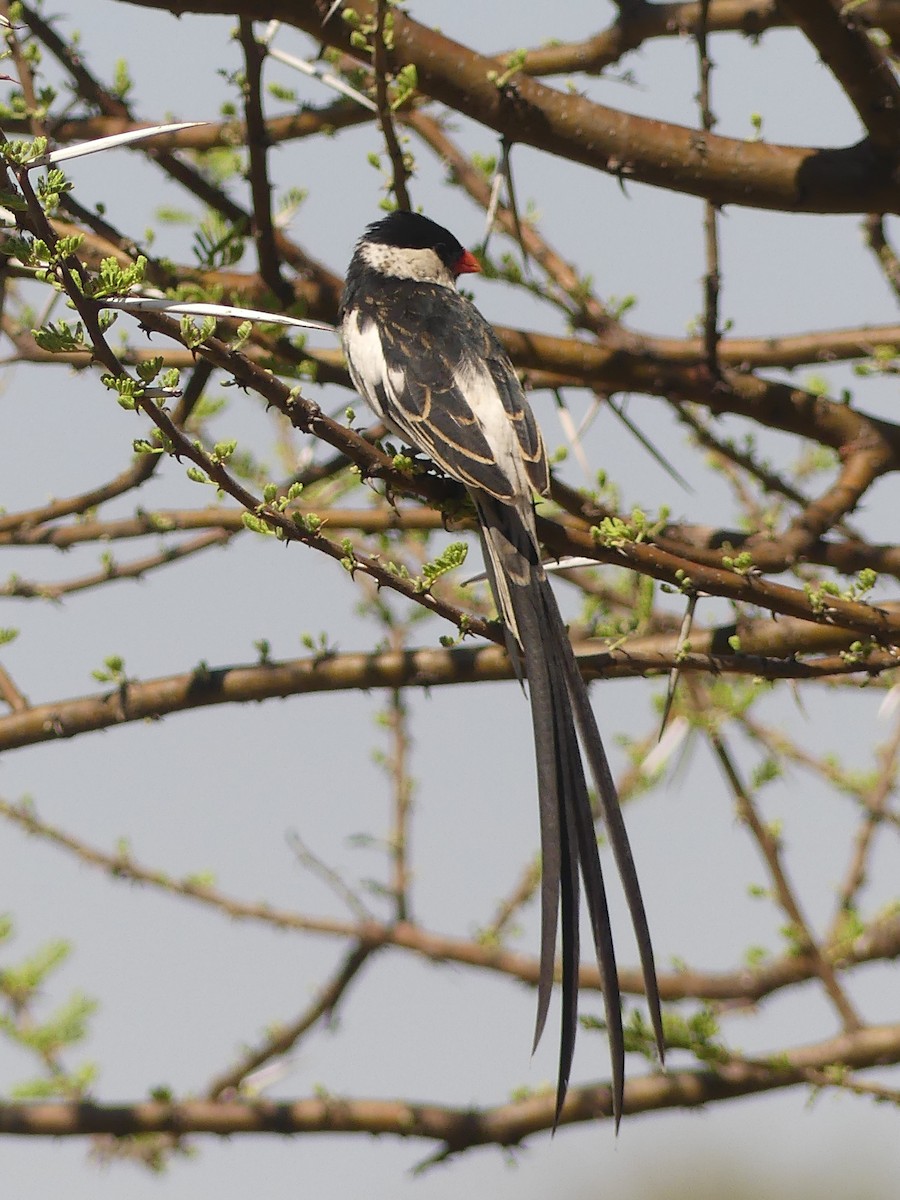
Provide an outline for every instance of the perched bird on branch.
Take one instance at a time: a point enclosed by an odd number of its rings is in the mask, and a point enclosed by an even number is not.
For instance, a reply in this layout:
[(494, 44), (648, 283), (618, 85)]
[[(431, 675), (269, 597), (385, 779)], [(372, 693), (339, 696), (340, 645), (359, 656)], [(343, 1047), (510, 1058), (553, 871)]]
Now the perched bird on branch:
[(342, 341), (354, 386), (386, 425), (467, 488), (475, 505), (490, 585), (504, 626), (507, 649), (520, 680), (527, 679), (535, 741), (542, 853), (541, 944), (535, 1047), (543, 1032), (552, 990), (559, 913), (562, 927), (562, 1021), (556, 1112), (558, 1122), (568, 1087), (577, 1026), (580, 879), (584, 885), (604, 999), (612, 1068), (612, 1108), (617, 1128), (622, 1114), (624, 1086), (624, 1041), (616, 961), (582, 749), (598, 792), (600, 812), (621, 880), (637, 940), (652, 1024), (661, 1060), (664, 1052), (661, 1015), (652, 947), (636, 871), (612, 776), (584, 683), (540, 555), (534, 512), (534, 493), (548, 493), (549, 469), (541, 434), (512, 365), (491, 326), (455, 286), (460, 275), (481, 270), (477, 260), (449, 231), (417, 213), (397, 211), (369, 226), (357, 244), (347, 275), (340, 315)]

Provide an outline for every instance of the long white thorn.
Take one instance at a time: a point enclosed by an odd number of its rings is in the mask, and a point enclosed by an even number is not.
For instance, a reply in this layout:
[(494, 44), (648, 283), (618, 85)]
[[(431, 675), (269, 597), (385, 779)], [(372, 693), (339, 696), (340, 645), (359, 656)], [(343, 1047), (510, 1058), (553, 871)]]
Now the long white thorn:
[(182, 122), (143, 128), (80, 143), (40, 155), (23, 165), (28, 169), (45, 166), (100, 152), (120, 146), (126, 145), (157, 136), (207, 124), (207, 122)]

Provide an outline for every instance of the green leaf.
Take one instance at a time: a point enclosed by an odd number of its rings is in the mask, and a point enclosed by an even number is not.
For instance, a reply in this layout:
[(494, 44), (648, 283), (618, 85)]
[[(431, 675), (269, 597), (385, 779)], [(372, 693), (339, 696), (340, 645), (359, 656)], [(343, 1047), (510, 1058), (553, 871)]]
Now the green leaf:
[(437, 558), (424, 564), (422, 568), (422, 574), (429, 588), (441, 576), (459, 567), (465, 562), (469, 546), (464, 542), (454, 542), (447, 546)]
[(276, 531), (267, 521), (256, 515), (245, 511), (242, 515), (242, 522), (245, 527), (252, 531), (269, 537), (276, 536)]

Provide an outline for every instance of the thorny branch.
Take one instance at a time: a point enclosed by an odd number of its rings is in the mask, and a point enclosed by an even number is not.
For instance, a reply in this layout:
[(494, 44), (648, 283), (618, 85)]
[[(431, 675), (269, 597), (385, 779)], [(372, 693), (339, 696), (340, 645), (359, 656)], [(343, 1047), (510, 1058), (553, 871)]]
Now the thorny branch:
[[(877, 543), (852, 516), (900, 463), (900, 423), (783, 374), (807, 364), (853, 363), (864, 378), (897, 373), (898, 324), (732, 337), (719, 321), (721, 205), (738, 203), (793, 212), (864, 212), (867, 242), (895, 293), (899, 274), (883, 215), (897, 212), (898, 86), (873, 26), (898, 36), (896, 7), (873, 0), (842, 8), (813, 0), (700, 0), (699, 4), (622, 4), (612, 26), (581, 41), (488, 54), (445, 37), (384, 0), (359, 0), (353, 20), (321, 20), (326, 0), (265, 6), (237, 3), (244, 62), (243, 116), (179, 132), (142, 151), (168, 182), (256, 245), (256, 265), (175, 262), (67, 191), (46, 205), (29, 169), (11, 163), (9, 190), (25, 238), (45, 242), (50, 260), (34, 263), (1, 232), (5, 362), (41, 370), (51, 363), (134, 381), (155, 357), (186, 374), (178, 389), (136, 393), (135, 408), (155, 439), (119, 473), (61, 497), (48, 479), (44, 503), (10, 504), (0, 514), (0, 550), (38, 555), (152, 535), (155, 551), (62, 580), (6, 579), (0, 598), (91, 596), (112, 580), (145, 576), (205, 549), (248, 540), (247, 517), (288, 543), (299, 541), (347, 569), (388, 643), (371, 652), (323, 651), (302, 659), (196, 669), (151, 680), (125, 679), (97, 694), (34, 700), (29, 672), (0, 665), (0, 751), (217, 705), (331, 691), (386, 692), (384, 765), (391, 785), (378, 906), (363, 905), (358, 888), (294, 840), (302, 860), (326, 876), (346, 911), (340, 918), (241, 900), (216, 886), (140, 863), (126, 848), (109, 853), (40, 818), (32, 805), (0, 802), (2, 819), (116, 881), (168, 893), (222, 916), (339, 943), (343, 955), (310, 1003), (197, 1090), (202, 1099), (123, 1104), (0, 1104), (0, 1132), (39, 1136), (155, 1136), (143, 1160), (175, 1150), (189, 1133), (366, 1131), (430, 1140), (436, 1161), (479, 1144), (513, 1145), (553, 1123), (550, 1096), (477, 1109), (328, 1095), (276, 1104), (259, 1097), (268, 1075), (349, 997), (373, 955), (389, 951), (493, 973), (534, 987), (538, 964), (512, 944), (540, 880), (532, 860), (473, 936), (430, 930), (414, 916), (409, 690), (510, 679), (511, 667), (500, 645), (413, 648), (411, 625), (424, 610), (468, 633), (502, 642), (481, 595), (425, 573), (432, 532), (470, 528), (464, 495), (419, 461), (411, 468), (307, 398), (316, 384), (349, 385), (338, 349), (309, 347), (256, 326), (239, 341), (224, 323), (197, 342), (167, 316), (141, 317), (150, 346), (128, 334), (114, 346), (90, 287), (110, 258), (124, 270), (146, 255), (145, 288), (290, 309), (333, 321), (341, 274), (273, 220), (268, 147), (328, 135), (342, 151), (341, 131), (380, 132), (389, 155), (394, 199), (411, 207), (405, 136), (414, 136), (478, 206), (490, 204), (490, 172), (452, 131), (454, 115), (471, 118), (502, 141), (591, 168), (628, 184), (645, 182), (704, 199), (706, 256), (702, 336), (678, 338), (638, 331), (534, 221), (500, 205), (495, 227), (518, 241), (541, 277), (519, 274), (502, 255), (485, 270), (534, 300), (548, 330), (497, 329), (528, 386), (610, 396), (635, 393), (641, 416), (675, 419), (727, 474), (740, 517), (729, 524), (638, 514), (606, 483), (592, 496), (555, 481), (552, 500), (539, 508), (539, 531), (550, 556), (577, 555), (604, 568), (563, 572), (584, 608), (573, 625), (584, 675), (599, 681), (680, 673), (738, 809), (768, 868), (772, 895), (790, 924), (785, 948), (723, 971), (684, 965), (659, 977), (674, 1045), (692, 1050), (700, 1068), (629, 1080), (626, 1112), (688, 1106), (790, 1086), (834, 1087), (897, 1104), (897, 1092), (862, 1073), (900, 1060), (898, 1027), (870, 1026), (849, 996), (856, 967), (900, 958), (900, 923), (895, 904), (869, 911), (867, 885), (877, 835), (896, 837), (900, 724), (874, 755), (875, 771), (865, 779), (758, 717), (750, 706), (763, 681), (793, 680), (798, 689), (891, 687), (900, 641), (900, 610), (884, 589), (900, 576), (900, 545)], [(855, 108), (866, 134), (858, 146), (826, 150), (720, 137), (713, 133), (708, 35), (729, 30), (752, 35), (787, 24), (801, 28)], [(24, 6), (24, 25), (6, 36), (21, 95), (4, 126), (8, 134), (49, 135), (57, 146), (146, 125), (121, 89), (103, 83), (56, 23)], [(826, 933), (820, 935), (735, 750), (736, 738), (785, 765), (795, 764), (855, 807), (858, 822)], [(560, 73), (595, 74), (647, 40), (694, 33), (701, 67), (697, 130), (619, 112), (551, 82)], [(779, 991), (813, 981), (830, 1000), (843, 1028), (836, 1036), (752, 1062), (692, 1034), (690, 1004), (720, 1012), (759, 1005)], [(263, 51), (251, 23), (276, 16), (333, 47), (336, 72), (364, 71), (378, 114), (347, 99), (272, 116), (262, 91)], [(216, 379), (243, 389), (242, 403), (276, 412), (284, 461), (278, 478), (219, 454), (207, 411)], [(66, 293), (85, 329), (81, 344), (48, 350), (34, 340), (29, 303), (48, 277)], [(167, 483), (162, 462), (188, 462), (216, 486), (218, 503), (196, 510), (168, 501), (123, 512), (122, 500)], [(828, 451), (826, 467), (767, 461), (767, 449), (738, 439), (744, 429), (801, 439), (809, 454)], [(629, 803), (663, 772), (650, 735), (635, 740), (621, 788)], [(608, 1117), (606, 1087), (573, 1088), (562, 1123)], [(36, 46), (55, 64), (73, 101), (44, 111)], [(214, 154), (237, 144), (247, 147), (247, 186), (216, 171)], [(685, 597), (696, 611), (687, 642), (676, 635)], [(401, 67), (416, 86), (395, 106), (391, 91)], [(358, 500), (359, 479), (379, 480), (387, 495)], [(640, 995), (638, 972), (622, 967), (622, 991)], [(195, 0), (181, 9), (227, 11), (214, 0)], [(597, 990), (597, 969), (585, 964), (581, 985)], [(700, 624), (708, 597), (720, 604), (713, 621)], [(410, 602), (397, 617), (385, 595)], [(667, 608), (659, 582), (676, 594)]]
[[(538, 984), (539, 960), (509, 948), (501, 937), (481, 937), (476, 940), (446, 936), (412, 922), (379, 921), (374, 915), (355, 919), (313, 916), (264, 903), (241, 901), (209, 883), (190, 878), (182, 879), (140, 864), (129, 848), (107, 853), (42, 820), (31, 804), (14, 804), (0, 798), (0, 815), (17, 827), (64, 850), (84, 864), (107, 873), (114, 880), (135, 883), (182, 897), (231, 919), (250, 921), (285, 931), (344, 939), (371, 950), (390, 946), (435, 963), (453, 963), (502, 974), (533, 987)], [(742, 966), (723, 973), (680, 965), (677, 970), (659, 975), (660, 995), (666, 1001), (696, 1000), (736, 1006), (754, 1005), (785, 988), (816, 978), (830, 965), (845, 970), (859, 964), (900, 957), (900, 915), (895, 914), (876, 919), (848, 945), (843, 941), (827, 948), (824, 959), (819, 946), (810, 954), (793, 944), (783, 955), (750, 968)], [(619, 972), (621, 990), (632, 995), (644, 994), (640, 970), (624, 967)], [(580, 988), (599, 992), (600, 982), (597, 966), (586, 962), (580, 969)]]
[[(553, 1098), (548, 1094), (481, 1111), (419, 1102), (321, 1097), (279, 1103), (266, 1100), (221, 1102), (204, 1100), (175, 1102), (147, 1101), (130, 1105), (0, 1104), (0, 1132), (18, 1136), (79, 1137), (106, 1133), (121, 1137), (151, 1133), (235, 1135), (242, 1133), (350, 1133), (389, 1134), (438, 1142), (451, 1154), (479, 1145), (513, 1146), (552, 1124)], [(900, 1029), (889, 1025), (872, 1027), (795, 1049), (781, 1056), (779, 1065), (753, 1060), (738, 1061), (700, 1071), (678, 1071), (626, 1081), (624, 1113), (635, 1114), (677, 1107), (691, 1108), (808, 1082), (810, 1072), (821, 1072), (836, 1062), (854, 1068), (873, 1060), (891, 1064), (900, 1058)], [(571, 1088), (558, 1124), (565, 1125), (611, 1118), (610, 1090), (602, 1086)]]
[(389, 46), (392, 42), (392, 35), (385, 26), (390, 18), (392, 31), (393, 14), (386, 0), (377, 0), (377, 13), (372, 45), (372, 56), (375, 72), (375, 85), (378, 118), (391, 164), (392, 174), (390, 189), (393, 193), (398, 209), (410, 211), (412, 206), (407, 187), (410, 172), (405, 155), (396, 131), (389, 88)]

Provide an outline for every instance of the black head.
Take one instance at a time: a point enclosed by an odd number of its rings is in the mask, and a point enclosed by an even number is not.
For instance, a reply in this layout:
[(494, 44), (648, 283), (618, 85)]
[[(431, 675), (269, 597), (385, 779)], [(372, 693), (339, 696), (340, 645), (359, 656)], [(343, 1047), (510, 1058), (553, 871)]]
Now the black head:
[[(408, 249), (432, 249), (449, 270), (455, 274), (462, 273), (459, 268), (470, 256), (456, 237), (445, 228), (419, 214), (401, 210), (397, 210), (367, 228), (364, 237), (367, 242)], [(468, 265), (465, 270), (479, 269)]]

